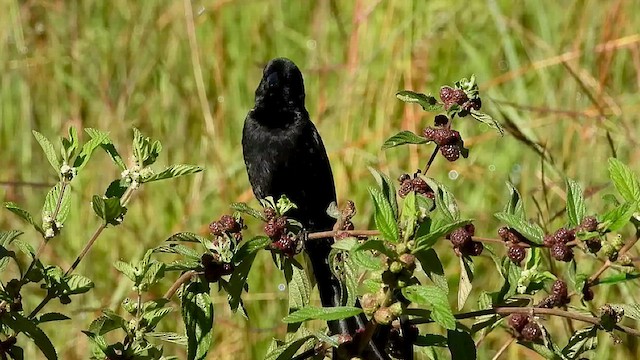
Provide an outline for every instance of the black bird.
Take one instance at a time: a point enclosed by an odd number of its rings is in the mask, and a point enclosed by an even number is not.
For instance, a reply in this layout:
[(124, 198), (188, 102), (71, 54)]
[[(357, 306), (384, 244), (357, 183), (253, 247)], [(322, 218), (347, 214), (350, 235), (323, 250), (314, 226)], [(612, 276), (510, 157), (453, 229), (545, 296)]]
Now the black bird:
[[(331, 230), (336, 221), (325, 213), (331, 202), (336, 201), (335, 187), (332, 172), (323, 142), (305, 107), (305, 92), (302, 74), (293, 62), (285, 58), (277, 58), (270, 61), (264, 69), (263, 76), (255, 93), (255, 106), (248, 114), (245, 120), (242, 139), (243, 153), (249, 179), (256, 197), (260, 200), (270, 195), (277, 199), (284, 194), (299, 207), (291, 211), (288, 215), (301, 222), (307, 231), (318, 231)], [(328, 259), (333, 238), (309, 241), (305, 245), (305, 249), (311, 261), (322, 305), (328, 307), (341, 305), (339, 282), (330, 270)], [(366, 318), (362, 317), (328, 322), (331, 333), (347, 333), (354, 335), (356, 330), (362, 328)], [(374, 355), (366, 358), (385, 358), (375, 349)]]

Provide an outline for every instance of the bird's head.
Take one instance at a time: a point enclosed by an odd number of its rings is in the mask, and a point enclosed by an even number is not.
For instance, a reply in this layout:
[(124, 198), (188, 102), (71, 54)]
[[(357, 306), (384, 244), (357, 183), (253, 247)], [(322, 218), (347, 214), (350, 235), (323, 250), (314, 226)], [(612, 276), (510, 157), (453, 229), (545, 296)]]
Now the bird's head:
[(297, 66), (290, 60), (286, 58), (277, 58), (272, 60), (265, 66), (262, 79), (255, 93), (256, 99), (256, 108), (260, 108), (272, 110), (290, 108), (304, 107), (305, 94), (303, 78), (301, 73)]

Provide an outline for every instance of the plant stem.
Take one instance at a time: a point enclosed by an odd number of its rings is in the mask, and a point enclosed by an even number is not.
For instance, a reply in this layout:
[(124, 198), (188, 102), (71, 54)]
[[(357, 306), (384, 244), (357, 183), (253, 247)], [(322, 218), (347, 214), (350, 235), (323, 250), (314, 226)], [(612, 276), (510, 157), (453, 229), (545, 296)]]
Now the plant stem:
[(365, 236), (367, 237), (380, 235), (380, 232), (376, 230), (339, 230), (337, 231), (331, 230), (325, 231), (319, 232), (309, 233), (307, 237), (308, 240), (320, 239), (330, 237), (334, 237), (340, 234), (347, 234), (353, 236)]
[(188, 283), (192, 278), (198, 274), (195, 270), (191, 270), (182, 274), (172, 285), (167, 291), (164, 295), (163, 298), (167, 300), (170, 300), (181, 286), (184, 284)]
[(507, 349), (515, 340), (515, 338), (513, 337), (503, 345), (494, 356), (492, 359), (493, 360), (498, 360), (499, 358)]
[[(583, 315), (581, 314), (553, 308), (523, 307), (497, 307), (489, 309), (481, 310), (464, 313), (456, 314), (453, 316), (457, 319), (465, 319), (494, 314), (505, 315), (516, 314), (543, 315), (556, 316), (575, 320), (593, 324), (593, 325), (600, 326), (600, 319), (595, 317)], [(640, 337), (640, 331), (623, 325), (615, 325), (614, 328), (618, 330), (634, 336)], [(409, 323), (416, 324), (430, 323), (434, 320), (423, 318), (411, 319)]]
[(432, 164), (435, 159), (436, 156), (439, 149), (439, 146), (436, 145), (426, 165), (424, 170), (423, 175), (426, 175)]

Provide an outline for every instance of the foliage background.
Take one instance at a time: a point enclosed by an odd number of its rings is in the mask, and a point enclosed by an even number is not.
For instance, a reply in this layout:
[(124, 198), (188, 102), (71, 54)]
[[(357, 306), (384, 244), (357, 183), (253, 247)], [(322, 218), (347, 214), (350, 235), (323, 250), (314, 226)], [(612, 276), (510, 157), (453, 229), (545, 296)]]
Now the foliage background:
[[(504, 183), (508, 178), (520, 188), (531, 216), (546, 221), (564, 206), (563, 174), (576, 179), (586, 188), (606, 185), (606, 159), (612, 154), (605, 135), (608, 128), (619, 157), (637, 170), (640, 149), (637, 145), (640, 74), (640, 24), (640, 2), (631, 0), (501, 1), (284, 0), (84, 1), (4, 0), (0, 14), (0, 201), (16, 201), (32, 211), (38, 210), (48, 187), (56, 181), (30, 131), (36, 129), (49, 137), (66, 133), (67, 126), (92, 127), (109, 131), (117, 146), (129, 146), (132, 125), (163, 142), (165, 150), (159, 162), (200, 164), (208, 168), (204, 173), (168, 184), (154, 184), (135, 197), (123, 226), (105, 233), (78, 271), (94, 280), (97, 288), (71, 303), (75, 319), (62, 329), (44, 325), (63, 359), (85, 359), (88, 339), (81, 333), (102, 307), (114, 308), (131, 292), (130, 284), (110, 266), (116, 260), (138, 257), (174, 232), (188, 230), (206, 232), (206, 224), (228, 211), (229, 202), (254, 200), (245, 174), (240, 145), (241, 128), (264, 64), (274, 56), (293, 58), (305, 74), (308, 108), (323, 137), (332, 163), (339, 200), (353, 199), (359, 207), (358, 227), (368, 227), (371, 207), (365, 187), (374, 184), (366, 166), (378, 167), (395, 177), (423, 166), (430, 154), (430, 147), (379, 150), (385, 138), (404, 128), (420, 132), (434, 115), (395, 100), (394, 92), (403, 89), (437, 93), (440, 85), (475, 73), (479, 79), (486, 112), (511, 125), (509, 134), (500, 140), (496, 133), (470, 120), (457, 125), (471, 151), (470, 157), (450, 164), (438, 158), (429, 173), (453, 189), (465, 215), (476, 218), (477, 234), (494, 237), (498, 224), (491, 214), (500, 209), (507, 193)], [(283, 335), (286, 327), (279, 322), (287, 310), (282, 278), (266, 255), (254, 267), (249, 282), (252, 292), (245, 298), (251, 322), (228, 312), (224, 294), (216, 297), (216, 334), (211, 359), (249, 359), (262, 357), (273, 335)], [(117, 171), (101, 153), (75, 183), (73, 209), (63, 236), (48, 248), (42, 259), (68, 267), (98, 222), (89, 208), (90, 196), (102, 190)], [(595, 358), (629, 358), (639, 350), (636, 338), (616, 346), (605, 336)], [(603, 304), (605, 297), (637, 302), (638, 287), (634, 284), (597, 289), (595, 304)], [(499, 277), (489, 257), (480, 257), (476, 288), (496, 288)], [(479, 358), (491, 358), (509, 337), (498, 330), (480, 344)], [(453, 285), (457, 282), (457, 260), (447, 244), (437, 245)], [(516, 139), (514, 132), (547, 148), (553, 165), (542, 166), (539, 154)], [(0, 213), (1, 229), (21, 227), (21, 223), (7, 211)], [(566, 341), (565, 324), (555, 319), (550, 325), (557, 343)], [(503, 358), (537, 355), (521, 347), (511, 346)], [(44, 296), (34, 288), (24, 305), (30, 309)], [(590, 213), (601, 209), (600, 192), (590, 200)], [(30, 347), (26, 358), (37, 358), (38, 353)], [(260, 231), (257, 223), (249, 222), (251, 232)], [(168, 285), (155, 289), (159, 298)]]

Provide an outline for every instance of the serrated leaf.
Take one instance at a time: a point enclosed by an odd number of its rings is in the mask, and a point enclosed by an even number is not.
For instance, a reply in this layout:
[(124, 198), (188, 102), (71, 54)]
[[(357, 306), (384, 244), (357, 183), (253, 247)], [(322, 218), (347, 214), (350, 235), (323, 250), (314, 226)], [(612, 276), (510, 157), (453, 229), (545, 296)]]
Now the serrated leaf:
[(108, 133), (95, 133), (96, 136), (87, 141), (83, 146), (80, 152), (76, 157), (73, 162), (73, 166), (79, 171), (87, 164), (90, 158), (94, 151), (104, 143), (108, 138)]
[(126, 208), (121, 205), (119, 198), (115, 197), (107, 198), (103, 198), (95, 194), (92, 198), (92, 206), (94, 211), (97, 216), (104, 220), (105, 224), (118, 225), (122, 222), (123, 217), (126, 212)]
[(441, 219), (447, 222), (451, 222), (459, 220), (460, 216), (456, 200), (452, 193), (442, 184), (430, 178), (422, 177), (433, 190), (435, 194), (436, 212), (436, 216), (441, 216)]
[(296, 353), (305, 343), (314, 338), (314, 335), (307, 335), (307, 336), (287, 342), (279, 346), (276, 342), (276, 347), (270, 348), (264, 360), (285, 360), (292, 359)]
[(390, 257), (394, 257), (398, 255), (394, 251), (387, 247), (383, 240), (369, 239), (364, 242), (351, 250), (354, 252), (359, 252), (369, 250), (373, 250), (377, 251)]
[(640, 203), (640, 184), (637, 177), (628, 166), (624, 164), (620, 161), (614, 158), (610, 158), (608, 164), (610, 178), (620, 195), (628, 202), (637, 204)]
[(10, 259), (13, 258), (15, 259), (15, 254), (7, 249), (11, 243), (24, 233), (15, 229), (10, 231), (0, 231), (0, 273), (5, 269), (8, 264)]
[(84, 293), (88, 291), (94, 287), (94, 283), (88, 278), (82, 275), (76, 274), (72, 274), (67, 277), (65, 277), (64, 282), (65, 288), (63, 294), (67, 295), (71, 295)]
[(399, 242), (399, 232), (397, 223), (391, 206), (380, 190), (370, 187), (369, 192), (373, 200), (375, 208), (374, 218), (376, 227), (381, 233), (384, 238), (394, 243)]
[(51, 142), (43, 135), (37, 131), (33, 130), (32, 132), (34, 136), (40, 145), (46, 156), (49, 162), (54, 169), (57, 175), (60, 176), (60, 172), (61, 166), (60, 162), (57, 157), (56, 152)]
[(437, 287), (441, 288), (445, 293), (449, 294), (449, 289), (447, 279), (445, 275), (443, 266), (438, 256), (436, 251), (433, 249), (429, 249), (425, 250), (421, 250), (414, 253), (422, 268), (425, 273)]
[(635, 212), (637, 208), (637, 204), (633, 203), (625, 202), (610, 210), (603, 214), (600, 222), (602, 222), (603, 230), (613, 232), (619, 230), (623, 227), (628, 223)]
[(430, 142), (426, 138), (419, 136), (412, 132), (407, 130), (404, 130), (388, 138), (383, 144), (381, 149), (387, 149), (395, 147), (402, 145), (413, 144), (424, 144)]
[(41, 226), (37, 223), (35, 221), (29, 212), (23, 209), (15, 203), (11, 202), (5, 202), (4, 207), (11, 212), (18, 216), (25, 221), (30, 224), (44, 237), (44, 231)]
[(578, 358), (581, 354), (585, 352), (596, 348), (598, 344), (597, 333), (598, 327), (593, 326), (578, 330), (572, 335), (567, 344), (562, 350), (562, 354), (569, 359), (574, 359)]
[(169, 307), (164, 307), (149, 311), (144, 313), (142, 317), (147, 323), (146, 328), (152, 331), (165, 316), (173, 311), (173, 308)]
[(333, 249), (347, 251), (351, 251), (358, 247), (360, 244), (356, 238), (352, 237), (348, 237), (334, 242), (331, 246)]
[(187, 356), (187, 360), (204, 360), (211, 346), (214, 321), (214, 311), (209, 292), (208, 286), (199, 282), (192, 282), (183, 288), (181, 295), (181, 309), (183, 321), (185, 325), (186, 333), (188, 339)]
[(102, 142), (100, 146), (109, 156), (115, 164), (119, 167), (120, 171), (124, 171), (127, 168), (122, 158), (115, 148), (113, 143), (107, 133), (92, 128), (88, 128), (84, 130), (87, 132), (91, 138), (103, 138)]
[(351, 253), (351, 258), (354, 263), (366, 269), (374, 271), (382, 270), (383, 268), (382, 262), (380, 258), (374, 256), (371, 253), (363, 251), (356, 251)]
[(140, 183), (147, 183), (160, 180), (169, 179), (200, 172), (204, 170), (204, 168), (199, 166), (182, 164), (177, 164), (179, 165), (174, 165), (167, 168), (161, 172), (142, 179)]
[[(64, 223), (69, 215), (71, 198), (69, 187), (58, 182), (47, 194), (45, 200), (42, 211), (42, 215), (43, 219), (46, 215), (53, 216), (57, 208), (59, 210), (55, 219), (57, 222)], [(59, 209), (58, 208), (58, 202), (60, 202)]]
[(116, 261), (113, 265), (117, 270), (128, 278), (133, 282), (135, 283), (136, 281), (137, 276), (136, 271), (133, 265), (130, 264), (122, 261)]
[(187, 346), (188, 342), (187, 337), (176, 333), (170, 332), (147, 332), (144, 336), (164, 341), (184, 346)]
[(434, 224), (439, 227), (433, 229), (429, 228), (426, 234), (421, 233), (426, 230), (421, 230), (422, 226), (428, 227), (431, 222), (427, 220), (422, 223), (418, 229), (417, 237), (415, 239), (415, 246), (416, 250), (425, 250), (431, 248), (436, 242), (439, 239), (450, 233), (456, 229), (471, 223), (471, 220), (458, 220), (451, 222), (440, 221), (440, 222)]
[(472, 289), (473, 273), (474, 267), (473, 262), (471, 258), (463, 255), (460, 259), (460, 268), (461, 266), (460, 277), (458, 295), (458, 310), (461, 310), (464, 306)]
[(582, 188), (578, 183), (571, 179), (567, 178), (566, 181), (567, 194), (566, 207), (567, 214), (571, 227), (575, 227), (579, 225), (585, 216), (586, 212), (586, 207)]
[(4, 312), (0, 317), (1, 322), (16, 332), (21, 332), (30, 337), (48, 360), (54, 360), (58, 359), (56, 351), (48, 337), (33, 321), (26, 318), (22, 315), (16, 312)]
[(476, 353), (476, 349), (474, 341), (470, 334), (464, 331), (452, 329), (447, 330), (447, 345), (450, 351), (452, 360), (475, 360), (477, 356)]
[(522, 218), (508, 213), (501, 212), (493, 215), (497, 218), (508, 225), (511, 229), (512, 228), (516, 230), (526, 238), (534, 243), (539, 244), (543, 243), (544, 231), (539, 225), (531, 223)]
[(251, 268), (257, 254), (257, 252), (252, 252), (243, 257), (239, 264), (237, 264), (234, 271), (229, 279), (228, 288), (227, 288), (229, 304), (232, 311), (235, 312), (242, 302), (241, 295), (244, 288)]
[(233, 210), (249, 215), (257, 219), (264, 221), (266, 221), (266, 218), (262, 212), (252, 208), (245, 203), (241, 202), (235, 202), (237, 203), (232, 203), (230, 206)]
[(202, 255), (195, 250), (180, 244), (175, 243), (168, 245), (162, 245), (157, 247), (152, 250), (156, 253), (161, 252), (179, 254), (185, 256), (189, 259), (199, 261), (201, 256)]
[(400, 100), (404, 102), (411, 103), (416, 103), (420, 105), (425, 111), (439, 111), (443, 106), (443, 104), (439, 103), (435, 97), (431, 95), (428, 95), (407, 90), (396, 92), (396, 97)]
[(36, 322), (39, 324), (47, 322), (58, 321), (70, 320), (71, 318), (63, 314), (55, 312), (51, 312), (40, 315), (37, 319)]
[(344, 319), (358, 315), (363, 312), (361, 308), (346, 306), (341, 307), (305, 307), (294, 312), (283, 318), (283, 322), (289, 324), (302, 322), (310, 320), (321, 320), (328, 321)]
[(476, 110), (472, 109), (469, 114), (476, 120), (484, 124), (485, 124), (494, 129), (501, 135), (499, 136), (504, 136), (504, 130), (497, 120), (494, 119), (489, 115), (485, 113), (480, 112)]
[(393, 211), (394, 218), (398, 218), (398, 206), (396, 194), (396, 188), (394, 183), (387, 175), (376, 169), (372, 167), (368, 167), (368, 169), (373, 176), (377, 183), (383, 194), (387, 199)]
[(448, 302), (447, 293), (440, 287), (425, 285), (411, 285), (402, 289), (402, 295), (410, 301), (420, 305), (425, 305), (430, 306), (432, 311), (431, 318), (437, 323), (447, 329), (455, 329), (456, 325), (456, 322), (450, 306)]
[(209, 240), (204, 237), (199, 235), (191, 232), (181, 232), (172, 235), (164, 241), (169, 242), (183, 242), (202, 243), (203, 245), (207, 243), (208, 241)]
[(266, 248), (266, 247), (272, 243), (271, 239), (265, 236), (257, 236), (243, 243), (243, 245), (236, 251), (234, 255), (233, 260), (235, 262), (241, 261), (248, 256)]
[(306, 307), (309, 303), (311, 291), (311, 285), (307, 276), (304, 270), (292, 265), (291, 262), (285, 262), (285, 278), (287, 279), (287, 283), (289, 299), (289, 311), (294, 312), (299, 309)]
[(524, 218), (524, 210), (520, 194), (516, 187), (510, 182), (506, 183), (510, 193), (509, 201), (505, 207), (503, 212), (522, 218)]

